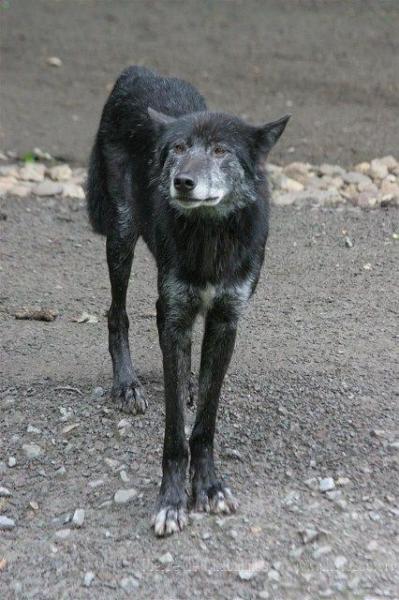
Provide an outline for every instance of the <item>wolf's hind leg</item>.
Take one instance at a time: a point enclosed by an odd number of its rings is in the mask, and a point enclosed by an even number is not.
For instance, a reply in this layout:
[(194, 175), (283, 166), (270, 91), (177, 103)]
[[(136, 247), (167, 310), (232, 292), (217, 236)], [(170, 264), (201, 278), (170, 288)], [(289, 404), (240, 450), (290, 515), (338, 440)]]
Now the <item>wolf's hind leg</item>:
[(119, 408), (124, 411), (135, 414), (144, 413), (147, 407), (147, 401), (132, 364), (128, 337), (129, 321), (126, 311), (126, 298), (135, 245), (138, 237), (131, 227), (128, 234), (114, 231), (107, 236), (107, 259), (110, 277), (112, 300), (108, 315), (109, 341), (109, 349), (112, 359), (114, 377), (112, 391), (112, 396)]

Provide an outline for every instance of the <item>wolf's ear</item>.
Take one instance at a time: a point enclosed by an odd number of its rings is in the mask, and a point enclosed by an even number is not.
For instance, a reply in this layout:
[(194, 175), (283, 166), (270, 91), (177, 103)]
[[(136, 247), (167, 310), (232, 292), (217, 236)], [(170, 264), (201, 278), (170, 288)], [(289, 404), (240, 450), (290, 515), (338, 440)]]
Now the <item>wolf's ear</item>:
[(286, 114), (286, 115), (277, 120), (260, 127), (256, 128), (255, 136), (256, 144), (258, 151), (261, 155), (266, 156), (281, 136), (292, 114)]
[(148, 107), (148, 114), (153, 123), (158, 126), (164, 126), (177, 120), (173, 117), (160, 112), (155, 110), (150, 107)]

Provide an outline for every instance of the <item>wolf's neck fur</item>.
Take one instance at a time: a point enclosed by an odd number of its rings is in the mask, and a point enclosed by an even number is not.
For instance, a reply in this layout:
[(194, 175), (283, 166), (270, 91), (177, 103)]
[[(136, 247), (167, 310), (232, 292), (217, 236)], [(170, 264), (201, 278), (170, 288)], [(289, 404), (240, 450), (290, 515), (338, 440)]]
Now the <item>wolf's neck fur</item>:
[(171, 220), (171, 228), (182, 276), (194, 282), (201, 287), (210, 283), (214, 285), (224, 280), (228, 281), (239, 278), (244, 277), (249, 267), (248, 260), (248, 253), (252, 244), (251, 236), (254, 232), (254, 222), (256, 218), (256, 206), (237, 209), (224, 218), (215, 219), (202, 214), (186, 216), (175, 212)]

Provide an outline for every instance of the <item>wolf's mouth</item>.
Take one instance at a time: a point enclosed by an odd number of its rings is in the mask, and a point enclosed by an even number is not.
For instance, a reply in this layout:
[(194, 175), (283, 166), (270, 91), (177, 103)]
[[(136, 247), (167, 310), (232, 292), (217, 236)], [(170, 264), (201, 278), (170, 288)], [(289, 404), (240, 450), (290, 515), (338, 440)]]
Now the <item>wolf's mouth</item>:
[(180, 195), (173, 198), (177, 203), (188, 208), (192, 208), (203, 205), (207, 205), (210, 206), (218, 204), (220, 200), (219, 196), (210, 197), (205, 199), (200, 199), (190, 196), (186, 196)]

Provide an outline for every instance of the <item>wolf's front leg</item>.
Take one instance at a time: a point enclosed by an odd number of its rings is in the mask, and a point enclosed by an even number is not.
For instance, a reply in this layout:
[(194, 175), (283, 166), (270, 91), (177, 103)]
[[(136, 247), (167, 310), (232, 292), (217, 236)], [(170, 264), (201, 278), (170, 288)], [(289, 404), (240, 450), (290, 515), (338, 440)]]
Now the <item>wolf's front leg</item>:
[(187, 508), (186, 475), (188, 459), (188, 446), (185, 435), (184, 426), (184, 409), (186, 404), (191, 371), (191, 337), (192, 325), (195, 315), (189, 302), (170, 306), (167, 300), (159, 299), (157, 305), (157, 320), (160, 343), (163, 355), (165, 398), (166, 409), (164, 446), (162, 466), (163, 471), (161, 487), (153, 521), (154, 530), (157, 536), (169, 535), (182, 529), (187, 523)]
[(237, 320), (232, 313), (230, 317), (216, 307), (207, 314), (201, 357), (198, 408), (195, 422), (190, 439), (191, 460), (190, 471), (194, 504), (194, 510), (218, 513), (227, 513), (234, 512), (238, 508), (238, 503), (231, 492), (217, 476), (214, 464), (214, 439), (215, 425), (220, 393), (224, 377), (228, 368), (234, 348), (236, 335)]

